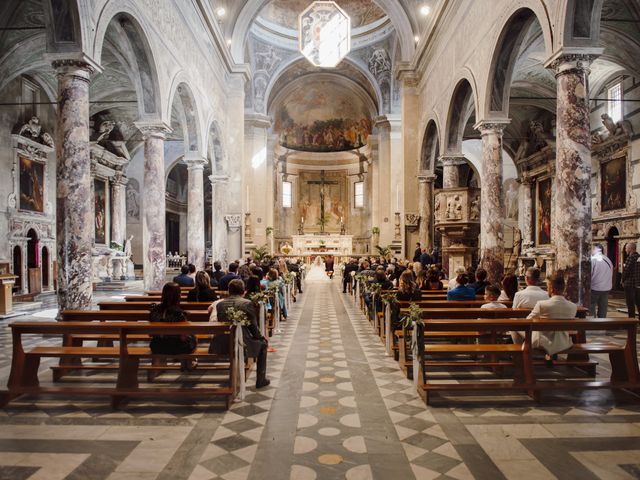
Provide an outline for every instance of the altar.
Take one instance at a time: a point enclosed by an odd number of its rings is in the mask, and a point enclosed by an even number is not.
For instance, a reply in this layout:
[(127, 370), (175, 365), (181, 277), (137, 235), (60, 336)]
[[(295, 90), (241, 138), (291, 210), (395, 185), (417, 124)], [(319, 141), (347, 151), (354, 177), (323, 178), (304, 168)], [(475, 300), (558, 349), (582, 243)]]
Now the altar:
[(353, 239), (352, 235), (329, 234), (306, 234), (302, 235), (295, 235), (291, 238), (293, 239), (292, 254), (302, 256), (318, 254), (351, 255), (353, 251)]

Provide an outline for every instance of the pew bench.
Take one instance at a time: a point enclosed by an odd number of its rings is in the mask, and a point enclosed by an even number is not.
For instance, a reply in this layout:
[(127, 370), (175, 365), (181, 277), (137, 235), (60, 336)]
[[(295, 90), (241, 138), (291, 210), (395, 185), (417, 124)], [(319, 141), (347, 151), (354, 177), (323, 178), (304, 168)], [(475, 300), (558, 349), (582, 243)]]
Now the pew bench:
[[(418, 391), (429, 405), (431, 392), (437, 391), (486, 390), (525, 390), (534, 400), (539, 400), (541, 391), (564, 389), (606, 388), (640, 390), (640, 375), (638, 367), (636, 348), (637, 320), (611, 318), (607, 319), (484, 319), (471, 320), (428, 319), (418, 328), (417, 359), (417, 376)], [(580, 331), (621, 330), (627, 332), (626, 344), (621, 345), (611, 342), (583, 342), (575, 344), (562, 354), (609, 354), (612, 375), (608, 381), (576, 379), (571, 374), (562, 380), (547, 378), (546, 369), (540, 369), (543, 373), (537, 373), (534, 367), (543, 363), (534, 361), (534, 354), (538, 351), (532, 347), (531, 339), (533, 331), (562, 331), (571, 332), (576, 330)], [(467, 331), (472, 328), (496, 334), (509, 330), (525, 331), (524, 343), (518, 345), (490, 344), (473, 345), (443, 344), (433, 345), (424, 343), (424, 336), (429, 332)], [(436, 367), (494, 366), (513, 366), (513, 382), (505, 382), (501, 377), (494, 381), (466, 381), (454, 384), (430, 382), (430, 372)], [(487, 360), (476, 361), (468, 357), (482, 353)], [(492, 355), (509, 356), (510, 360), (497, 360)], [(571, 360), (555, 364), (573, 366)], [(439, 355), (446, 355), (448, 360), (440, 361)], [(444, 379), (438, 375), (438, 380)]]
[[(37, 395), (44, 394), (56, 394), (72, 396), (111, 396), (112, 406), (116, 409), (127, 397), (153, 397), (165, 400), (173, 398), (218, 397), (223, 399), (228, 409), (236, 393), (237, 375), (234, 371), (235, 345), (233, 339), (234, 327), (217, 323), (179, 323), (115, 322), (16, 322), (11, 324), (13, 343), (13, 355), (10, 375), (6, 391), (0, 392), (0, 406), (4, 406), (12, 399), (23, 394)], [(114, 385), (107, 387), (92, 385), (85, 382), (74, 382), (70, 385), (59, 384), (54, 387), (41, 386), (37, 375), (41, 358), (53, 358), (68, 359), (81, 362), (83, 358), (97, 357), (117, 360), (117, 378)], [(142, 360), (149, 360), (153, 366), (154, 362), (164, 362), (174, 360), (198, 359), (218, 362), (217, 370), (228, 372), (214, 381), (208, 377), (205, 381), (209, 384), (214, 383), (215, 387), (178, 387), (140, 386), (138, 378)], [(216, 354), (209, 354), (207, 349), (198, 348), (193, 354), (175, 355), (165, 355), (153, 354), (148, 347), (130, 345), (132, 339), (138, 336), (203, 334), (209, 336), (230, 333), (230, 355), (223, 358)], [(57, 346), (38, 346), (26, 351), (23, 344), (23, 335), (30, 334), (69, 336), (75, 334), (88, 334), (119, 335), (119, 347)]]

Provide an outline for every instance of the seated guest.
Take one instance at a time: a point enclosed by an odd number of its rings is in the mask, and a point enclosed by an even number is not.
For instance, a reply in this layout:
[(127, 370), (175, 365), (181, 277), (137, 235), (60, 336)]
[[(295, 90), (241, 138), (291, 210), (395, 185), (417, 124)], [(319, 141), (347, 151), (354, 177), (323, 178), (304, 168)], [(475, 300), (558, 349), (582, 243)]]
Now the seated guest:
[(285, 301), (284, 282), (279, 276), (278, 272), (275, 268), (271, 268), (266, 275), (265, 279), (261, 280), (261, 286), (265, 289), (269, 289), (272, 285), (276, 285), (277, 297), (278, 303), (282, 317), (286, 320), (287, 316), (287, 312), (286, 305)]
[[(566, 299), (563, 294), (565, 287), (564, 277), (559, 274), (547, 279), (548, 289), (551, 295), (550, 299), (538, 301), (527, 318), (532, 319), (536, 318), (543, 319), (547, 318), (560, 319), (571, 319), (575, 318), (577, 311), (577, 305)], [(534, 331), (532, 334), (532, 347), (544, 349), (547, 354), (547, 359), (549, 362), (551, 356), (568, 349), (573, 345), (568, 332), (564, 331)]]
[(481, 307), (483, 309), (507, 308), (503, 303), (498, 302), (501, 291), (497, 286), (491, 285), (487, 285), (485, 288), (485, 293), (484, 295), (485, 299), (488, 303), (483, 304)]
[(442, 282), (439, 277), (439, 273), (435, 270), (428, 274), (426, 283), (422, 285), (421, 290), (425, 291), (426, 290), (443, 290), (444, 286)]
[[(187, 320), (186, 312), (180, 308), (180, 303), (181, 293), (180, 286), (176, 283), (167, 283), (163, 288), (162, 292), (161, 303), (150, 305), (150, 311), (149, 320), (152, 322), (182, 322)], [(155, 354), (186, 354), (194, 352), (197, 346), (197, 341), (195, 336), (191, 335), (157, 335), (152, 337), (150, 344), (151, 351)], [(192, 361), (182, 361), (182, 370), (193, 370), (197, 365), (197, 360)]]
[(476, 281), (468, 285), (475, 290), (477, 295), (484, 295), (486, 286), (490, 283), (486, 280), (488, 275), (486, 270), (480, 267), (475, 273)]
[(398, 286), (397, 299), (400, 301), (419, 301), (421, 298), (421, 292), (416, 283), (414, 282), (412, 273), (409, 271), (405, 271), (400, 277)]
[[(268, 340), (261, 334), (257, 324), (257, 313), (254, 305), (250, 300), (243, 298), (244, 290), (244, 285), (241, 279), (237, 278), (231, 280), (228, 285), (229, 295), (227, 299), (222, 300), (216, 305), (217, 317), (220, 322), (228, 322), (227, 312), (227, 308), (231, 307), (239, 310), (245, 312), (249, 321), (249, 326), (242, 327), (245, 353), (248, 357), (257, 358), (257, 371), (256, 388), (262, 388), (267, 386), (271, 383), (266, 377)], [(223, 338), (213, 342), (210, 349), (214, 353), (224, 353), (224, 344), (228, 345), (228, 341)], [(227, 335), (222, 335), (218, 337), (224, 337)]]
[(191, 264), (188, 264), (189, 271), (188, 274), (194, 281), (195, 283), (196, 270), (197, 270), (194, 264), (190, 263)]
[(218, 299), (218, 296), (215, 291), (211, 288), (209, 275), (205, 272), (201, 271), (196, 274), (196, 284), (194, 289), (190, 290), (187, 296), (187, 301), (194, 302), (212, 302)]
[(262, 289), (261, 290), (260, 278), (255, 275), (251, 275), (248, 279), (246, 284), (245, 295), (246, 298), (256, 293), (260, 293)]
[(385, 271), (383, 267), (379, 267), (375, 272), (374, 279), (372, 283), (376, 283), (381, 285), (381, 290), (393, 290), (393, 284), (387, 277)]
[(501, 284), (502, 289), (498, 301), (513, 301), (515, 295), (518, 290), (518, 279), (516, 275), (512, 274), (508, 274), (503, 277)]
[[(457, 286), (457, 277), (460, 275), (464, 274), (466, 275), (466, 270), (463, 266), (459, 266), (455, 269), (454, 273), (448, 283), (448, 290), (450, 291), (456, 288)], [(467, 277), (467, 281), (469, 279), (468, 275)]]
[(428, 276), (429, 274), (427, 270), (423, 269), (418, 273), (416, 280), (416, 283), (419, 289), (425, 289), (428, 285)]
[(214, 286), (218, 286), (220, 279), (226, 274), (222, 271), (222, 267), (220, 262), (219, 261), (215, 261), (213, 265), (213, 271), (211, 275), (210, 273), (210, 280), (212, 285)]
[(235, 279), (239, 279), (240, 278), (237, 273), (239, 266), (237, 263), (234, 262), (229, 265), (228, 272), (220, 279), (218, 289), (225, 292), (228, 288), (229, 282)]
[(534, 267), (531, 267), (527, 269), (525, 276), (526, 288), (516, 293), (513, 300), (512, 308), (533, 308), (538, 301), (550, 299), (548, 293), (538, 286), (540, 279), (540, 270)]
[(449, 290), (447, 294), (447, 300), (475, 300), (476, 296), (474, 289), (468, 286), (469, 280), (468, 274), (464, 273), (457, 276), (456, 281), (456, 286), (453, 290)]
[(189, 276), (189, 266), (184, 264), (181, 268), (181, 274), (173, 278), (173, 282), (178, 284), (180, 286), (186, 286), (184, 287), (194, 286), (195, 283), (193, 278)]

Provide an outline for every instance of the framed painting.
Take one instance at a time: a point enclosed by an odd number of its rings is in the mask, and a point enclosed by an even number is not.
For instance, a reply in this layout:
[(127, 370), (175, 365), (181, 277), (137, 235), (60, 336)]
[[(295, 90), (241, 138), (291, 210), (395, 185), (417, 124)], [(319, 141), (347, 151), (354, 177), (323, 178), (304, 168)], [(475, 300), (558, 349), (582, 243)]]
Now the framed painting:
[(19, 206), (20, 210), (32, 212), (43, 213), (45, 201), (44, 188), (44, 164), (19, 155), (19, 185), (20, 189), (19, 196)]
[(95, 221), (94, 219), (95, 241), (96, 244), (106, 244), (106, 215), (107, 209), (106, 200), (107, 186), (106, 181), (98, 179), (94, 179), (94, 203)]
[(537, 182), (536, 203), (536, 245), (546, 245), (551, 243), (551, 209), (552, 187), (552, 178), (546, 178)]
[(601, 181), (601, 211), (605, 212), (608, 211), (626, 208), (626, 156), (621, 156), (610, 160), (601, 164), (601, 169), (600, 173)]

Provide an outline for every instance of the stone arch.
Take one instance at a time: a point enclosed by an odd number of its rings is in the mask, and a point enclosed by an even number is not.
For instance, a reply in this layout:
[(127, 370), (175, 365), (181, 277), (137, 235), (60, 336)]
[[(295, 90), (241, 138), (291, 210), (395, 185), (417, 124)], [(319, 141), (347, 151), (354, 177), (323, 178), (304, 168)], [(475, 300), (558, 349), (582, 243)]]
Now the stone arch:
[(477, 119), (477, 108), (478, 104), (475, 82), (472, 76), (468, 77), (465, 76), (459, 80), (452, 94), (446, 122), (446, 128), (444, 135), (443, 150), (448, 153), (460, 153), (461, 149), (464, 131), (466, 124), (471, 116), (475, 114)]
[(143, 22), (138, 20), (144, 18), (135, 5), (128, 3), (118, 10), (106, 8), (101, 13), (98, 23), (97, 31), (94, 43), (94, 57), (99, 63), (101, 59), (106, 35), (110, 28), (117, 29), (119, 38), (126, 42), (124, 46), (128, 54), (128, 60), (131, 66), (132, 80), (136, 89), (138, 104), (139, 114), (142, 119), (151, 119), (155, 120), (161, 118), (162, 108), (160, 85), (157, 66), (151, 45), (149, 41), (150, 36), (143, 26)]
[(562, 46), (567, 47), (577, 47), (581, 46), (586, 47), (597, 47), (600, 35), (600, 22), (604, 0), (562, 0), (559, 5), (562, 30), (561, 36)]
[(82, 50), (83, 42), (83, 38), (81, 24), (81, 17), (77, 0), (47, 0), (44, 4), (45, 20), (47, 24), (47, 45), (50, 50), (54, 52), (77, 52)]
[[(375, 3), (384, 10), (394, 26), (399, 38), (402, 60), (406, 61), (410, 61), (415, 51), (414, 28), (407, 14), (398, 0), (375, 0)], [(261, 10), (270, 0), (257, 0), (252, 2), (247, 2), (240, 12), (234, 26), (231, 38), (231, 53), (235, 61), (239, 63), (245, 63), (245, 48), (251, 24)]]
[(552, 38), (548, 25), (548, 18), (540, 18), (538, 14), (529, 8), (517, 8), (504, 24), (500, 33), (493, 51), (486, 87), (486, 94), (483, 118), (499, 117), (506, 118), (509, 114), (509, 99), (514, 69), (520, 48), (532, 24), (536, 21), (541, 27), (547, 57), (551, 56)]
[(422, 148), (420, 160), (419, 171), (423, 173), (428, 172), (434, 172), (435, 164), (439, 155), (440, 146), (439, 141), (439, 130), (438, 125), (435, 119), (429, 119), (422, 142)]
[(187, 82), (182, 77), (182, 75), (178, 75), (174, 80), (174, 85), (171, 89), (172, 94), (169, 98), (168, 107), (166, 118), (170, 118), (172, 107), (175, 101), (180, 102), (184, 116), (184, 123), (183, 127), (184, 135), (185, 153), (192, 152), (198, 152), (202, 150), (200, 130), (200, 123), (196, 101), (191, 88)]
[(226, 175), (228, 171), (228, 164), (223, 142), (222, 131), (217, 121), (213, 119), (210, 124), (207, 134), (207, 159), (210, 163), (211, 169), (213, 175)]

